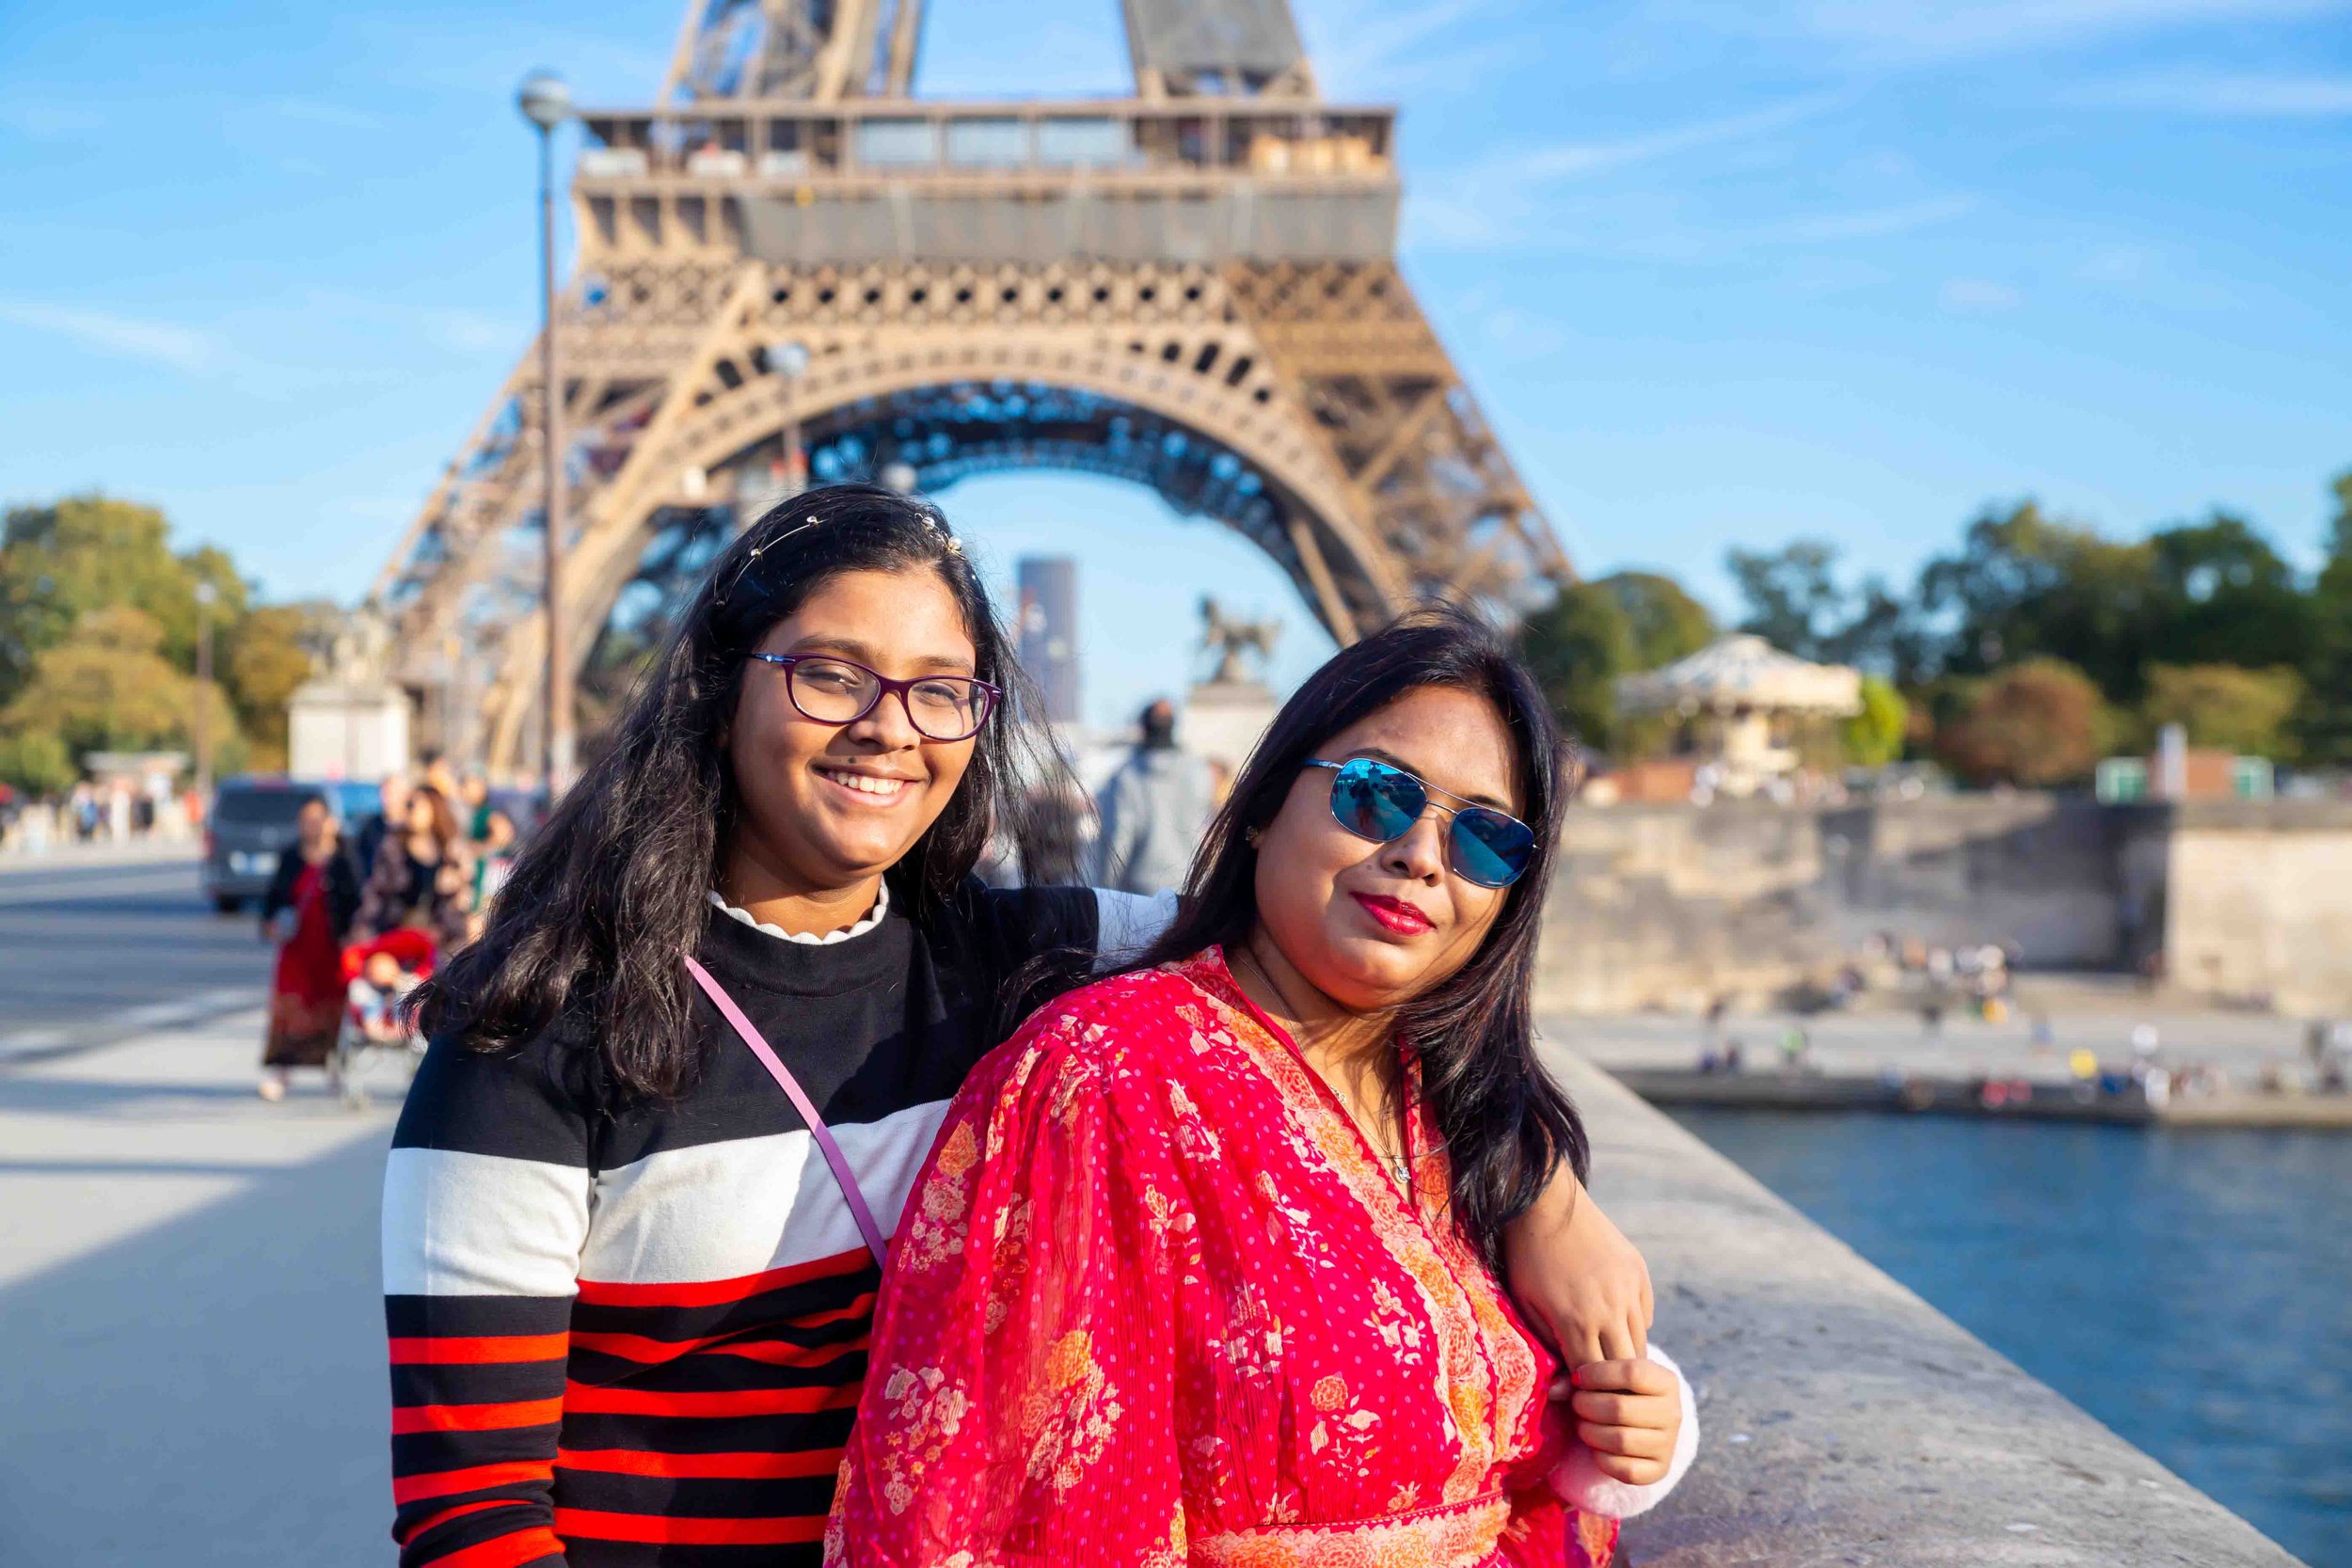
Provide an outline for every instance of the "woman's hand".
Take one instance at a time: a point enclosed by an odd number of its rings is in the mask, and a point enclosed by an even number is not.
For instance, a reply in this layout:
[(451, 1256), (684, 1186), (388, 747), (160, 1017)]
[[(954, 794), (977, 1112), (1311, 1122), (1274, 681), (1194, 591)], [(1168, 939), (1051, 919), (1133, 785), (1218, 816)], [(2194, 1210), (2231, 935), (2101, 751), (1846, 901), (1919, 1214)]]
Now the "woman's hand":
[(1504, 1241), (1509, 1289), (1522, 1314), (1568, 1367), (1643, 1356), (1655, 1307), (1646, 1262), (1563, 1164), (1538, 1202), (1508, 1227)]
[(1574, 1390), (1570, 1400), (1576, 1435), (1593, 1451), (1596, 1464), (1604, 1474), (1628, 1485), (1648, 1486), (1667, 1477), (1682, 1423), (1682, 1405), (1677, 1375), (1646, 1358), (1603, 1360), (1578, 1366), (1570, 1376)]

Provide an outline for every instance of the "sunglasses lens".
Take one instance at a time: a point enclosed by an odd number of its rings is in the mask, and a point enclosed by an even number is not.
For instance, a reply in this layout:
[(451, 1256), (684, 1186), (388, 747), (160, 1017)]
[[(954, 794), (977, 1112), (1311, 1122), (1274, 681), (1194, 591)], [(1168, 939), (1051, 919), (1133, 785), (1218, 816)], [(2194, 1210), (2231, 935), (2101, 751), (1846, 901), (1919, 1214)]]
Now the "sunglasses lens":
[(1482, 808), (1468, 807), (1455, 814), (1450, 837), (1452, 858), (1455, 869), (1468, 879), (1487, 887), (1508, 886), (1525, 871), (1532, 853), (1534, 832), (1528, 826), (1511, 817)]
[(1334, 816), (1347, 831), (1375, 843), (1387, 843), (1404, 835), (1423, 812), (1427, 798), (1417, 781), (1375, 762), (1359, 759), (1344, 765), (1333, 778), (1331, 804)]

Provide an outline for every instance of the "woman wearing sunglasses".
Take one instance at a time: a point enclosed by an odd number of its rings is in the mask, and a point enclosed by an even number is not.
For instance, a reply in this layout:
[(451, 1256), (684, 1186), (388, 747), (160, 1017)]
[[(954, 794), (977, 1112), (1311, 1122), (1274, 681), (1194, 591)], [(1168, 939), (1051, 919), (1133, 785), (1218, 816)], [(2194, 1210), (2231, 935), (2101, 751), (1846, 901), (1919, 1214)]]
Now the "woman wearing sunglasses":
[(1253, 754), (1194, 866), (1186, 910), (1134, 968), (1044, 1006), (978, 1068), (951, 1107), (894, 1247), (832, 1540), (836, 1560), (866, 1568), (1038, 1565), (1604, 1564), (1620, 1518), (1657, 1500), (1695, 1451), (1696, 1419), (1677, 1376), (1635, 1353), (1576, 1365), (1554, 1402), (1559, 1366), (1515, 1310), (1501, 1283), (1506, 1231), (1565, 1166), (1582, 1176), (1587, 1146), (1576, 1111), (1537, 1067), (1529, 998), (1540, 911), (1565, 784), (1560, 740), (1531, 681), (1475, 621), (1432, 610), (1343, 649), (1291, 699)]
[[(1018, 978), (1041, 954), (1130, 952), (1171, 918), (1176, 902), (1066, 889), (987, 890), (969, 876), (992, 819), (1041, 755), (1006, 695), (1020, 677), (980, 580), (936, 510), (886, 490), (850, 485), (805, 493), (763, 517), (722, 552), (636, 690), (606, 750), (525, 846), (478, 942), (455, 954), (421, 994), (432, 1044), (398, 1126), (385, 1180), (384, 1259), (392, 1370), (395, 1528), (405, 1565), (813, 1565), (865, 1371), (881, 1254), (951, 1096), (992, 1044)], [(1606, 1219), (1564, 1179), (1565, 1225), (1528, 1222), (1523, 1275), (1575, 1337), (1634, 1333), (1626, 1282), (1644, 1278)]]

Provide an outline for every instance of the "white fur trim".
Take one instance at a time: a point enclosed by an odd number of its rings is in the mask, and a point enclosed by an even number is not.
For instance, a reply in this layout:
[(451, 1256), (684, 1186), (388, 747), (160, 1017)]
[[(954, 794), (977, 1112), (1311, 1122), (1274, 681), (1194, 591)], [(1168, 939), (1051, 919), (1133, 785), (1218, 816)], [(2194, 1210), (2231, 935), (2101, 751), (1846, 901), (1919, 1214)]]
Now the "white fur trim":
[(1693, 1463), (1699, 1440), (1699, 1426), (1694, 1396), (1690, 1382), (1671, 1357), (1652, 1342), (1646, 1356), (1676, 1375), (1682, 1411), (1681, 1424), (1666, 1477), (1646, 1486), (1630, 1485), (1603, 1474), (1592, 1450), (1571, 1435), (1568, 1447), (1550, 1473), (1549, 1483), (1556, 1497), (1582, 1512), (1621, 1519), (1634, 1517), (1655, 1507), (1676, 1487)]

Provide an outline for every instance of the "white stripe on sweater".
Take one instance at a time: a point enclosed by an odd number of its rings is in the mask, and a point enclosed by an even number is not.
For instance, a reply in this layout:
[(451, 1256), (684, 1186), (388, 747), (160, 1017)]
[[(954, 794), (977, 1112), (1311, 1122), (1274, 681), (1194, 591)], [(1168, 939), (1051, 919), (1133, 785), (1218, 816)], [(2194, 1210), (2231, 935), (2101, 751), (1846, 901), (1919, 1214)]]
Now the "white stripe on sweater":
[(508, 1157), (422, 1148), (391, 1149), (387, 1162), (383, 1206), (383, 1271), (386, 1294), (564, 1297), (574, 1294), (580, 1254), (590, 1228), (590, 1179), (585, 1168)]

